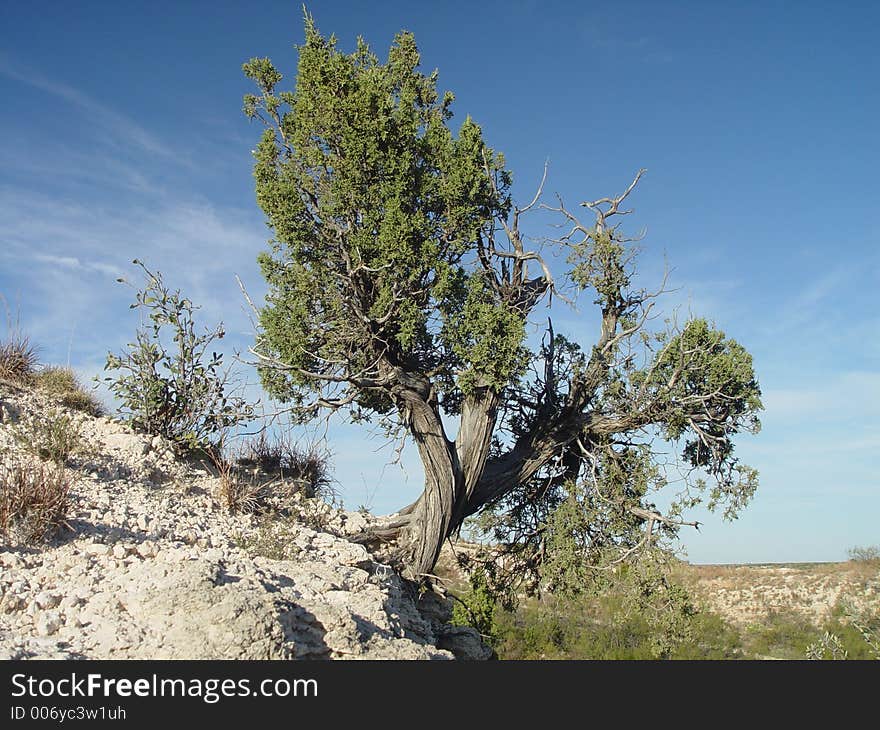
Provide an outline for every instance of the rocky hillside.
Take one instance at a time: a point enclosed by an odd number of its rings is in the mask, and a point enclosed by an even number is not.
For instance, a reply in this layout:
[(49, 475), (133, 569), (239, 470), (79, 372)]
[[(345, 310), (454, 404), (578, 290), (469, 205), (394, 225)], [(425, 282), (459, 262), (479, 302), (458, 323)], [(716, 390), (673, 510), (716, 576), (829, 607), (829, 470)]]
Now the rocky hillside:
[(880, 613), (880, 565), (870, 562), (849, 561), (841, 563), (833, 563), (758, 565), (689, 565), (682, 569), (682, 576), (711, 609), (738, 626), (747, 626), (764, 622), (768, 616), (777, 613), (797, 614), (817, 626), (828, 620), (842, 601), (861, 611), (876, 614)]
[(0, 385), (0, 479), (8, 480), (15, 465), (35, 464), (51, 455), (60, 439), (65, 446), (64, 473), (70, 484), (65, 526), (45, 544), (25, 544), (11, 527), (0, 538), (0, 658), (191, 659), (415, 659), (488, 658), (490, 653), (473, 630), (448, 625), (446, 606), (436, 594), (419, 595), (387, 566), (345, 536), (364, 528), (365, 516), (335, 510), (321, 502), (299, 498), (291, 514), (232, 514), (216, 499), (221, 482), (209, 464), (181, 460), (164, 440), (135, 434), (124, 423), (67, 409), (43, 394), (2, 381)]

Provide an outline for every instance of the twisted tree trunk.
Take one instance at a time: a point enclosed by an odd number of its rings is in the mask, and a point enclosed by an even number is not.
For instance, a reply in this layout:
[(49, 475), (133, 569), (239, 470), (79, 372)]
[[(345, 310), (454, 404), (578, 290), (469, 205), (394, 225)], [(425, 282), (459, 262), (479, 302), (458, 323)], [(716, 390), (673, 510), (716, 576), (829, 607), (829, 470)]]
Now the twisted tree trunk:
[(407, 410), (410, 430), (418, 447), (425, 474), (425, 489), (416, 501), (360, 537), (364, 543), (374, 539), (401, 541), (403, 548), (401, 560), (406, 576), (418, 580), (431, 573), (438, 558), (444, 541), (459, 530), (464, 519), (501, 498), (512, 489), (532, 477), (565, 449), (586, 428), (615, 430), (620, 424), (601, 417), (595, 419), (576, 411), (570, 411), (555, 423), (546, 425), (523, 437), (504, 455), (489, 460), (489, 449), (496, 420), (497, 396), (487, 391), (472, 395), (463, 405), (461, 423), (456, 442), (452, 442), (445, 436), (438, 410), (421, 399), (415, 399)]
[(406, 526), (405, 564), (407, 577), (417, 580), (430, 573), (436, 562), (452, 521), (457, 496), (461, 491), (463, 477), (454, 446), (446, 437), (437, 414), (425, 404), (411, 408), (409, 426), (417, 445), (423, 466), (425, 478), (424, 492), (410, 513)]
[(496, 417), (498, 397), (488, 389), (480, 389), (466, 399), (462, 409), (461, 423), (456, 441), (450, 441), (444, 431), (438, 405), (432, 398), (425, 399), (411, 390), (399, 393), (409, 428), (417, 446), (423, 467), (425, 480), (423, 493), (415, 503), (399, 514), (383, 529), (375, 533), (387, 538), (403, 530), (405, 575), (418, 580), (432, 571), (447, 537), (456, 532), (467, 515), (469, 503), (483, 472), (487, 459)]

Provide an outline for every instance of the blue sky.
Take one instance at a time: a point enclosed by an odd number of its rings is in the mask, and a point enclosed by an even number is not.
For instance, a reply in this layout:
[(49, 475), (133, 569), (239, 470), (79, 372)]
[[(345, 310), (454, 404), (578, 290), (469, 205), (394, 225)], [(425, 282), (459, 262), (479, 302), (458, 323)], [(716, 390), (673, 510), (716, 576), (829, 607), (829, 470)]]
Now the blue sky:
[[(456, 92), (456, 121), (469, 114), (482, 124), (490, 145), (505, 152), (521, 200), (530, 198), (546, 159), (551, 165), (546, 189), (572, 203), (621, 191), (641, 166), (649, 170), (633, 198), (632, 230), (647, 228), (642, 262), (646, 285), (658, 282), (665, 256), (673, 269), (664, 309), (703, 314), (752, 351), (765, 396), (764, 431), (741, 439), (739, 454), (761, 471), (761, 487), (753, 503), (734, 524), (705, 514), (703, 531), (682, 536), (694, 562), (741, 562), (844, 559), (847, 547), (880, 542), (880, 483), (877, 473), (880, 434), (880, 317), (874, 299), (880, 283), (877, 163), (880, 92), (875, 38), (880, 12), (875, 3), (615, 3), (551, 2), (336, 2), (325, 0), (309, 4), (320, 28), (350, 50), (359, 33), (383, 56), (394, 33), (403, 27), (415, 32), (426, 70), (440, 68), (440, 85)], [(100, 370), (107, 349), (120, 349), (137, 323), (129, 309), (130, 292), (113, 280), (134, 273), (130, 260), (138, 255), (203, 307), (205, 322), (226, 321), (230, 347), (249, 344), (249, 325), (234, 274), (258, 296), (263, 290), (254, 258), (269, 236), (253, 196), (250, 152), (260, 131), (241, 115), (241, 96), (251, 90), (239, 67), (251, 56), (270, 56), (291, 82), (297, 59), (292, 44), (302, 40), (301, 10), (295, 2), (146, 2), (0, 3), (0, 289), (50, 362), (69, 362), (87, 376)], [(418, 494), (421, 476), (413, 453), (404, 454), (405, 469), (383, 466), (392, 454), (350, 427), (331, 431), (337, 475), (347, 506), (369, 503), (376, 512), (392, 511)], [(557, 312), (553, 322), (586, 340), (593, 334), (578, 314)]]

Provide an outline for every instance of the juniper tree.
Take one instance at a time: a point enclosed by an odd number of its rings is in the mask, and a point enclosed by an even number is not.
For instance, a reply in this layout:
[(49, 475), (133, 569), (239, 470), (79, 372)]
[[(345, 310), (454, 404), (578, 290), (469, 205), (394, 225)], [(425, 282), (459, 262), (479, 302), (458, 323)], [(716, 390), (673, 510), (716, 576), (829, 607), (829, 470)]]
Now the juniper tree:
[[(398, 541), (400, 561), (414, 578), (432, 571), (444, 540), (476, 513), (492, 514), (494, 525), (538, 561), (545, 555), (555, 516), (576, 506), (584, 521), (580, 542), (585, 549), (612, 543), (624, 533), (633, 545), (650, 540), (657, 527), (673, 531), (682, 520), (678, 512), (660, 514), (649, 500), (649, 488), (663, 481), (656, 460), (657, 442), (669, 442), (701, 479), (711, 478), (713, 503), (726, 504), (732, 515), (756, 489), (756, 473), (734, 457), (733, 437), (742, 430), (757, 430), (760, 391), (746, 349), (700, 318), (651, 333), (649, 317), (658, 294), (636, 286), (634, 243), (620, 232), (621, 207), (643, 175), (640, 171), (621, 195), (585, 202), (573, 212), (562, 201), (542, 203), (544, 181), (528, 205), (515, 206), (504, 157), (485, 143), (481, 127), (468, 116), (455, 132), (451, 126), (453, 95), (437, 91), (437, 72), (424, 76), (413, 35), (398, 33), (383, 63), (360, 38), (353, 53), (340, 52), (335, 37), (324, 37), (307, 15), (294, 90), (281, 90), (282, 75), (268, 58), (253, 58), (242, 67), (258, 89), (244, 98), (244, 113), (266, 126), (254, 151), (257, 200), (274, 235), (258, 261), (269, 286), (254, 347), (265, 388), (304, 420), (343, 410), (356, 422), (376, 422), (415, 441), (424, 469), (424, 491), (416, 501), (383, 521), (371, 537)], [(598, 331), (586, 348), (554, 332), (545, 307), (565, 305), (574, 291), (598, 308)], [(540, 210), (559, 219), (558, 235), (534, 247), (522, 228), (523, 216)], [(563, 254), (567, 271), (557, 274), (545, 254)], [(530, 333), (538, 320), (547, 328), (539, 345)]]

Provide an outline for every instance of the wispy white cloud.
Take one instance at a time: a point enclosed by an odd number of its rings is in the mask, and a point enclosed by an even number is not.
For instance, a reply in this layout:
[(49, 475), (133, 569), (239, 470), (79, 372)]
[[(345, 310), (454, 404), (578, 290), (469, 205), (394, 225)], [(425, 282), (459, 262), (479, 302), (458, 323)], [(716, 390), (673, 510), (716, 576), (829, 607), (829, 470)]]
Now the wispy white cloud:
[(64, 199), (32, 191), (0, 186), (0, 291), (12, 300), (20, 300), (22, 319), (34, 336), (59, 357), (66, 352), (71, 333), (75, 329), (75, 357), (87, 359), (120, 346), (130, 339), (135, 320), (127, 313), (132, 291), (114, 282), (118, 277), (127, 277), (136, 286), (141, 278), (131, 262), (135, 258), (144, 259), (151, 269), (162, 272), (169, 286), (180, 289), (202, 308), (199, 316), (207, 325), (222, 320), (227, 324), (229, 350), (247, 343), (252, 333), (245, 305), (234, 276), (240, 275), (258, 301), (263, 290), (255, 259), (265, 240), (258, 215), (235, 209), (222, 209), (197, 199), (155, 197), (117, 209), (110, 205), (88, 205), (76, 199)]
[(876, 454), (880, 448), (880, 372), (852, 371), (837, 373), (827, 373), (821, 378), (795, 386), (766, 389), (763, 398), (766, 408), (762, 418), (764, 427), (759, 438), (744, 440), (739, 451), (745, 461), (757, 467), (762, 475), (762, 492), (772, 499), (800, 504), (802, 499), (811, 495), (835, 500), (873, 497), (880, 489), (880, 479), (876, 467)]
[(832, 269), (819, 275), (816, 279), (805, 283), (804, 287), (791, 299), (789, 306), (794, 311), (810, 310), (816, 306), (821, 304), (836, 293), (844, 290), (853, 280), (856, 271), (852, 264), (846, 265), (839, 264)]
[(59, 256), (48, 254), (36, 253), (30, 258), (34, 261), (73, 270), (86, 271), (93, 271), (117, 278), (124, 277), (124, 271), (120, 268), (111, 264), (95, 261), (88, 261), (84, 262), (73, 256)]
[(827, 270), (803, 271), (795, 278), (780, 282), (778, 287), (773, 291), (773, 300), (763, 304), (772, 306), (772, 310), (764, 317), (758, 329), (766, 336), (774, 337), (794, 331), (800, 332), (804, 338), (810, 332), (814, 341), (829, 343), (824, 334), (834, 335), (833, 330), (853, 323), (854, 319), (865, 320), (856, 308), (848, 308), (845, 303), (851, 301), (855, 287), (869, 280), (874, 262), (866, 260), (859, 262), (840, 263)]
[(162, 193), (162, 187), (150, 180), (139, 165), (125, 161), (118, 156), (96, 145), (87, 152), (76, 150), (67, 145), (51, 140), (41, 140), (37, 146), (28, 140), (18, 140), (17, 144), (0, 147), (0, 166), (8, 176), (14, 176), (40, 186), (49, 180), (55, 186), (67, 184), (95, 189), (111, 187), (117, 191), (124, 191), (138, 194), (157, 195)]
[(27, 85), (69, 103), (88, 115), (91, 122), (102, 127), (121, 142), (134, 145), (146, 152), (168, 158), (176, 157), (171, 149), (156, 136), (128, 116), (93, 98), (75, 87), (50, 79), (36, 71), (11, 62), (0, 55), (0, 74), (16, 82)]

